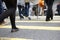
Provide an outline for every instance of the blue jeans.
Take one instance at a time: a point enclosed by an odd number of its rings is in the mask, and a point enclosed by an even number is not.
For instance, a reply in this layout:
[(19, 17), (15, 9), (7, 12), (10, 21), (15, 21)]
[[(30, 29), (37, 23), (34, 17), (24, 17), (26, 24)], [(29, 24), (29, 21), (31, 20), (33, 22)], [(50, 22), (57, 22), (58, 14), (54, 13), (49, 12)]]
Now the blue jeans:
[(25, 15), (26, 17), (29, 16), (29, 9), (30, 5), (29, 2), (27, 3), (25, 3)]
[(22, 14), (23, 16), (23, 9), (24, 7), (20, 5), (18, 5), (19, 14), (20, 18), (23, 18)]
[(0, 0), (0, 15), (3, 11), (2, 0)]

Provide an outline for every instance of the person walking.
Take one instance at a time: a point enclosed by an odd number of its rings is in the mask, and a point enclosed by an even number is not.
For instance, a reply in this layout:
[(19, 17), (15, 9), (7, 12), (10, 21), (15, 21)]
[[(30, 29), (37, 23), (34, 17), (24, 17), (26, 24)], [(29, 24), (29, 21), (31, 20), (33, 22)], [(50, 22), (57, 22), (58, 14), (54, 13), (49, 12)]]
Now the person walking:
[(6, 11), (0, 14), (0, 24), (1, 24), (3, 20), (9, 16), (10, 18), (12, 28), (11, 32), (15, 32), (19, 30), (16, 26), (15, 23), (15, 14), (17, 2), (17, 0), (1, 0), (5, 2), (7, 9)]
[[(3, 4), (2, 0), (0, 0), (0, 13), (1, 15), (4, 11), (3, 5), (1, 4)], [(3, 23), (5, 23), (4, 19), (2, 22)]]
[(31, 21), (31, 16), (33, 13), (33, 5), (34, 5), (32, 1), (30, 1), (29, 13), (29, 16), (28, 16), (30, 19)]
[(47, 11), (46, 20), (47, 21), (53, 20), (53, 13), (52, 8), (54, 0), (45, 0), (45, 4), (46, 3), (48, 7)]
[(27, 18), (28, 16), (29, 21), (30, 20), (32, 19), (29, 17), (29, 12), (30, 4), (30, 0), (25, 0), (25, 14), (24, 14)]
[(2, 0), (0, 0), (0, 15), (3, 11)]
[(23, 14), (24, 14), (23, 9), (24, 11), (24, 7), (25, 5), (24, 0), (17, 0), (17, 2), (19, 13), (20, 19), (24, 19)]
[(57, 5), (57, 9), (55, 10), (59, 13), (56, 15), (60, 15), (60, 1)]

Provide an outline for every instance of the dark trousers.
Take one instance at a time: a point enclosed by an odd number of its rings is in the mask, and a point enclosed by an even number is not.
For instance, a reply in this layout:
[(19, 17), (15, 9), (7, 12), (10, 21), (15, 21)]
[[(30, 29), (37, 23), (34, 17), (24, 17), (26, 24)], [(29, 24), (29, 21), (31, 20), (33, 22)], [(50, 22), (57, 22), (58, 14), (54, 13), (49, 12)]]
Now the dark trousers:
[(59, 13), (56, 15), (60, 15), (60, 4), (57, 5), (57, 10), (55, 10)]
[(0, 0), (0, 15), (3, 11), (2, 0)]
[(26, 4), (25, 2), (25, 14), (24, 14), (27, 18), (29, 15), (29, 9), (30, 5), (28, 1)]
[(15, 21), (15, 14), (16, 8), (17, 0), (1, 0), (5, 2), (7, 9), (6, 11), (1, 14), (0, 15), (0, 22), (1, 22), (6, 18), (9, 16), (10, 18), (12, 29), (15, 29), (16, 28)]
[(58, 15), (60, 15), (60, 11), (59, 10)]
[(0, 15), (0, 22), (1, 22), (6, 18), (9, 16), (10, 18), (11, 23), (12, 27), (12, 29), (16, 28), (15, 23), (15, 10), (17, 9), (13, 8), (11, 8), (7, 10)]
[(46, 19), (50, 19), (49, 18), (53, 19), (53, 13), (52, 8), (54, 0), (45, 0), (45, 4), (46, 3), (48, 7), (47, 12)]
[[(24, 6), (18, 5), (19, 13), (20, 18), (23, 18), (23, 16), (22, 16), (24, 12), (23, 9), (24, 11)], [(21, 16), (21, 14), (22, 14), (22, 15)]]

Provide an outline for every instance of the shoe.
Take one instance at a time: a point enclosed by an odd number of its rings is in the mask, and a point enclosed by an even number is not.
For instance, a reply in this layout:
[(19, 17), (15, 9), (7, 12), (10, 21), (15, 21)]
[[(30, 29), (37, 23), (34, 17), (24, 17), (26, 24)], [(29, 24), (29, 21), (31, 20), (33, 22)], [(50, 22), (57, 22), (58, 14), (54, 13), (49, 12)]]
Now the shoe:
[(28, 17), (29, 20), (32, 20), (30, 19), (32, 18)]
[(5, 22), (6, 21), (2, 21), (1, 23), (0, 21), (0, 25), (4, 24)]
[(20, 30), (18, 29), (17, 27), (16, 29), (12, 29), (11, 32), (16, 32)]
[(52, 21), (50, 19), (46, 19), (46, 21)]
[(50, 19), (53, 20), (53, 18)]
[(2, 23), (4, 22), (0, 22), (0, 25), (4, 24)]

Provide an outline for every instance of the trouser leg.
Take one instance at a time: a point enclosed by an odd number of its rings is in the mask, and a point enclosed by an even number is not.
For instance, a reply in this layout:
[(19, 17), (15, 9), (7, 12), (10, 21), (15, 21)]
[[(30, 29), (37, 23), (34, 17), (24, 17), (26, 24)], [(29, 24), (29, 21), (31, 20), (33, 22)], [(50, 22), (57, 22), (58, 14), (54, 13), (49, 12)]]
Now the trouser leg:
[(27, 18), (29, 14), (29, 10), (30, 4), (29, 3), (25, 3), (25, 12)]
[(48, 17), (52, 19), (53, 19), (53, 16), (52, 5), (48, 5), (48, 9), (47, 16)]
[(52, 9), (53, 1), (49, 2), (50, 1), (46, 0), (45, 1), (48, 7), (46, 18), (47, 19), (51, 19), (49, 18), (53, 19), (53, 13)]
[(0, 22), (1, 22), (6, 18), (9, 16), (10, 16), (10, 20), (11, 22), (12, 28), (16, 28), (15, 23), (15, 10), (16, 9), (13, 8), (9, 9), (4, 12), (0, 15)]
[(0, 15), (3, 11), (2, 0), (0, 0)]
[(4, 12), (0, 14), (0, 22), (1, 22), (10, 15), (10, 9), (9, 9)]
[(16, 29), (15, 20), (15, 9), (13, 9), (15, 8), (11, 9), (10, 21), (11, 21), (12, 29)]
[(23, 18), (22, 13), (22, 6), (20, 5), (18, 5), (19, 13), (20, 18)]

